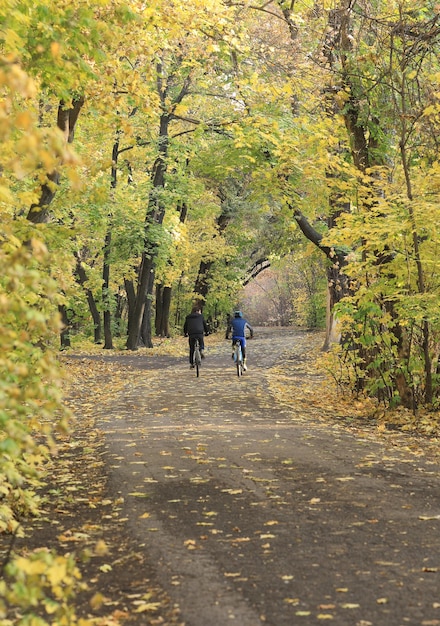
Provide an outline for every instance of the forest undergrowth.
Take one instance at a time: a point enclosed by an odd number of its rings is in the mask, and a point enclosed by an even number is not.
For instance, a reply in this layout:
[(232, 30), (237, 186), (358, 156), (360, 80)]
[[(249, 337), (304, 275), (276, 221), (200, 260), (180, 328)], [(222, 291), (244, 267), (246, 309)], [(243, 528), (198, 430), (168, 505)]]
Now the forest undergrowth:
[(301, 349), (302, 357), (294, 352), (285, 354), (278, 365), (269, 371), (268, 378), (271, 391), (278, 402), (290, 407), (295, 415), (295, 419), (312, 420), (316, 423), (342, 427), (361, 436), (385, 438), (396, 445), (403, 446), (417, 454), (440, 455), (439, 440), (440, 433), (439, 412), (420, 409), (415, 412), (403, 407), (391, 408), (375, 399), (361, 393), (353, 394), (349, 389), (338, 385), (325, 369), (328, 359), (327, 355), (323, 356), (322, 347), (325, 336), (321, 333), (305, 334), (302, 341), (307, 342), (308, 350)]

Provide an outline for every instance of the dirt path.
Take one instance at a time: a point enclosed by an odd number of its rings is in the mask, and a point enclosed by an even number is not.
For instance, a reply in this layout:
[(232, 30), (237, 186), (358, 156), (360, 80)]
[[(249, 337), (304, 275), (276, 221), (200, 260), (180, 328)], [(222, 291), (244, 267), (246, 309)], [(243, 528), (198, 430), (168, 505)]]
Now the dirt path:
[[(259, 332), (249, 346), (249, 370), (241, 380), (235, 376), (227, 342), (210, 351), (198, 380), (183, 358), (162, 357), (161, 368), (145, 375), (146, 362), (136, 357), (126, 386), (110, 403), (97, 406), (99, 427), (105, 435), (104, 461), (109, 480), (109, 495), (120, 502), (119, 518), (131, 553), (142, 555), (141, 564), (127, 584), (126, 594), (142, 591), (147, 576), (166, 590), (184, 626), (259, 626), (315, 625), (329, 619), (339, 626), (440, 626), (439, 465), (369, 438), (360, 438), (339, 427), (306, 420), (291, 408), (278, 405), (270, 394), (266, 379), (269, 369), (285, 353), (300, 363), (309, 349), (306, 333), (273, 329)], [(144, 613), (131, 614), (130, 624), (171, 623), (166, 621), (148, 621)]]

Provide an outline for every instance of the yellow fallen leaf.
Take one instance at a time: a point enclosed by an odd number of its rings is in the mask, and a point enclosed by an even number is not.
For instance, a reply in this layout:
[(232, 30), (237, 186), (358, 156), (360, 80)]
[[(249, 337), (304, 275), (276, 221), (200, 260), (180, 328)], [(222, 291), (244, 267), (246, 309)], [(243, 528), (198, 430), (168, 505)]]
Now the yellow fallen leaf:
[(102, 540), (98, 540), (95, 546), (94, 553), (98, 556), (103, 556), (107, 554), (109, 552), (107, 544)]
[(103, 572), (105, 573), (111, 571), (112, 571), (112, 566), (109, 564), (104, 564), (98, 569)]
[(94, 610), (98, 610), (103, 605), (105, 601), (105, 597), (100, 593), (95, 593), (92, 597), (89, 602), (92, 609)]
[(159, 602), (153, 603), (149, 602), (151, 603), (143, 603), (134, 609), (134, 613), (140, 613), (150, 611), (156, 611), (161, 606)]
[(260, 537), (260, 539), (264, 539), (275, 538), (275, 535), (271, 534), (261, 534)]

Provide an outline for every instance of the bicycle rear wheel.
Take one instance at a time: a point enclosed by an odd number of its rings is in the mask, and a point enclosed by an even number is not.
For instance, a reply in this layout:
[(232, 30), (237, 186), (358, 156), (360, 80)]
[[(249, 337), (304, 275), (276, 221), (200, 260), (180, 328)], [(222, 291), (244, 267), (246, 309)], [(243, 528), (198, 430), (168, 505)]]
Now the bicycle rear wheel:
[(241, 378), (243, 371), (243, 361), (242, 352), (240, 344), (237, 344), (236, 351), (235, 359), (237, 372), (237, 376)]
[(199, 377), (200, 368), (201, 364), (201, 355), (198, 346), (196, 346), (194, 353), (194, 363), (196, 372), (196, 376)]

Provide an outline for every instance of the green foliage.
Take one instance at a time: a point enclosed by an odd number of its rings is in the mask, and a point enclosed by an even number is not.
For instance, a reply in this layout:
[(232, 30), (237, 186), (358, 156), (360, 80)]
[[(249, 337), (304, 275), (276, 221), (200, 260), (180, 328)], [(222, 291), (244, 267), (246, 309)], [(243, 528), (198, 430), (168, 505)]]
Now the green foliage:
[[(435, 167), (428, 178), (421, 171), (414, 171), (413, 180), (418, 200), (410, 203), (403, 193), (399, 193), (399, 177), (388, 188), (387, 199), (376, 198), (376, 204), (363, 203), (350, 213), (343, 214), (328, 239), (334, 246), (347, 245), (355, 252), (348, 255), (348, 265), (344, 270), (352, 284), (353, 294), (338, 305), (337, 311), (346, 350), (344, 354), (345, 366), (351, 363), (353, 384), (357, 388), (363, 387), (367, 392), (391, 403), (402, 400), (403, 381), (410, 391), (414, 406), (425, 402), (429, 375), (433, 376), (434, 394), (438, 391), (438, 381), (435, 375), (439, 353), (440, 319), (437, 293), (439, 288), (438, 241), (436, 226), (440, 217), (437, 206), (432, 205), (431, 195), (437, 176)], [(429, 324), (429, 343), (425, 345), (426, 324)], [(421, 270), (423, 281), (421, 289)]]
[[(61, 374), (55, 351), (60, 328), (56, 302), (60, 302), (57, 284), (51, 274), (53, 260), (43, 242), (21, 222), (4, 219), (0, 253), (0, 263), (4, 269), (0, 281), (0, 309), (2, 321), (0, 372), (0, 491), (1, 495), (0, 518), (0, 534), (21, 533), (20, 522), (25, 517), (39, 514), (40, 502), (38, 489), (44, 479), (45, 465), (52, 448), (51, 434), (55, 428), (66, 427), (66, 417), (61, 409), (60, 378)], [(0, 584), (0, 615), (4, 624), (47, 624), (46, 620), (35, 616), (33, 612), (43, 606), (47, 614), (61, 617), (59, 623), (73, 623), (66, 617), (72, 613), (67, 606), (76, 572), (73, 557), (53, 556), (44, 551), (30, 556), (13, 554), (5, 570), (5, 577)], [(24, 243), (20, 240), (27, 232), (29, 239)], [(9, 621), (10, 615), (15, 615), (14, 621)]]
[(40, 549), (23, 556), (18, 556), (6, 566), (5, 577), (0, 583), (0, 617), (4, 626), (44, 626), (55, 623), (60, 626), (82, 625), (91, 624), (89, 620), (77, 619), (71, 603), (75, 593), (84, 586), (80, 581), (81, 577), (74, 554), (62, 556), (56, 554), (45, 549)]

